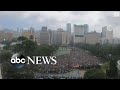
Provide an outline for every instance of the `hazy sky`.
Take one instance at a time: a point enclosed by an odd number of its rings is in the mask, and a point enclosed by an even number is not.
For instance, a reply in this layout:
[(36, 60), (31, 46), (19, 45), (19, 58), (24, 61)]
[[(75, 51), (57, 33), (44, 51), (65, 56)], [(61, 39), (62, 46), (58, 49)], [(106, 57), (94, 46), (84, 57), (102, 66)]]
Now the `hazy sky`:
[(90, 30), (91, 31), (95, 30), (99, 32), (101, 32), (101, 27), (103, 26), (107, 26), (111, 27), (114, 31), (114, 36), (120, 37), (120, 30), (119, 32), (120, 24), (120, 19), (119, 12), (111, 11), (0, 11), (0, 28), (13, 28), (22, 27), (27, 28), (32, 26), (33, 27), (36, 29), (40, 29), (42, 25), (43, 26), (47, 26), (50, 29), (56, 30), (57, 28), (61, 28), (66, 29), (66, 23), (77, 24), (89, 24)]

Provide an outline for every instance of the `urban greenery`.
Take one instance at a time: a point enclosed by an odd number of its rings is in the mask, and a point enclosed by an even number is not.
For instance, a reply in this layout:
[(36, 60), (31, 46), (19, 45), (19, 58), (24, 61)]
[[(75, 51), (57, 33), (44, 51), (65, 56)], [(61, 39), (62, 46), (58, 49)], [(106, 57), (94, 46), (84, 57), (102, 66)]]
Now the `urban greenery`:
[(25, 65), (27, 66), (21, 69), (16, 69), (11, 65), (10, 60), (10, 59), (14, 53), (19, 53), (19, 52), (26, 56), (28, 56), (32, 57), (33, 55), (37, 56), (37, 55), (41, 56), (39, 55), (44, 55), (49, 56), (53, 54), (58, 48), (58, 46), (54, 45), (51, 46), (47, 45), (37, 45), (37, 43), (22, 36), (23, 37), (18, 37), (17, 40), (17, 44), (10, 46), (12, 45), (6, 45), (3, 50), (2, 50), (0, 54), (1, 58), (2, 62), (1, 60), (2, 66), (2, 72), (3, 78), (18, 79), (16, 78), (21, 79), (27, 78), (25, 79), (34, 78), (34, 72), (37, 72), (39, 69), (36, 64), (34, 67), (33, 65)]
[[(37, 45), (37, 43), (33, 41), (33, 39), (31, 35), (31, 39), (26, 39), (28, 38), (21, 36), (23, 37), (19, 37), (16, 39), (12, 41), (16, 41), (17, 44), (11, 46), (9, 42), (1, 42), (5, 44), (7, 44), (6, 45), (0, 53), (0, 55), (2, 66), (2, 72), (3, 78), (16, 79), (24, 79), (34, 78), (34, 72), (38, 72), (39, 71), (44, 72), (44, 70), (36, 65), (36, 66), (31, 65), (27, 65), (23, 68), (21, 69), (17, 69), (12, 66), (10, 62), (10, 59), (13, 54), (19, 52), (26, 56), (31, 56), (32, 58), (33, 54), (35, 56), (39, 55), (48, 56), (52, 55), (58, 50), (59, 46), (53, 45)], [(98, 43), (94, 45), (86, 44), (77, 44), (73, 45), (75, 46), (82, 49), (89, 51), (94, 55), (103, 59), (100, 60), (103, 60), (103, 66), (102, 64), (101, 68), (95, 69), (91, 69), (87, 70), (87, 71), (84, 76), (85, 79), (114, 79), (118, 78), (117, 65), (117, 60), (119, 60), (120, 54), (120, 45), (102, 44), (102, 45)]]
[[(117, 60), (119, 60), (120, 58), (120, 46), (119, 44), (115, 45), (109, 44), (104, 44), (102, 45), (98, 43), (94, 45), (88, 44), (76, 44), (75, 46), (82, 49), (90, 51), (92, 54), (98, 57), (102, 58), (104, 64), (101, 66), (101, 70), (100, 71), (98, 70), (95, 71), (93, 70), (88, 71), (85, 75), (85, 78), (96, 78), (96, 76), (99, 80), (99, 77), (97, 77), (98, 72), (99, 73), (103, 74), (103, 72), (106, 76), (106, 78), (113, 79), (114, 79), (118, 78), (117, 65)], [(105, 78), (104, 76), (103, 78)], [(95, 72), (92, 72), (93, 71)]]
[(105, 71), (104, 73), (101, 69), (91, 69), (87, 71), (84, 76), (84, 79), (106, 79), (107, 75), (106, 77)]

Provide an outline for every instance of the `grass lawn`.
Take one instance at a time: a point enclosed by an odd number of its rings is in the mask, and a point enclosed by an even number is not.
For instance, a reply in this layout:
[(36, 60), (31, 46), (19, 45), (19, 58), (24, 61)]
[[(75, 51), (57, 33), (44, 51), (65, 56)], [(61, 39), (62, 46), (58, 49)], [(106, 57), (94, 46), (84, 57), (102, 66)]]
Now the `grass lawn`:
[(58, 56), (68, 54), (70, 53), (70, 49), (68, 48), (62, 47), (58, 47), (60, 48), (56, 51), (55, 55)]

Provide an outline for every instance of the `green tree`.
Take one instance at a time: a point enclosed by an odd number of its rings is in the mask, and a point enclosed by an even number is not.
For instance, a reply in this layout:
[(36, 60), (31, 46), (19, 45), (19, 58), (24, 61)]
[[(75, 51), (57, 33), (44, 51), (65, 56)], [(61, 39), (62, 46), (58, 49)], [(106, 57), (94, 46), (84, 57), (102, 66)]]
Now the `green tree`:
[(18, 41), (22, 41), (27, 40), (27, 38), (23, 36), (21, 36), (17, 38)]
[(30, 35), (29, 39), (33, 40), (34, 39), (33, 35)]
[(2, 50), (0, 54), (0, 59), (2, 63), (5, 62), (10, 62), (11, 56), (12, 56), (12, 52), (8, 50)]
[(37, 47), (37, 43), (33, 41), (29, 40), (26, 40), (22, 42), (22, 49), (21, 47), (22, 50), (25, 55), (32, 55), (34, 51)]
[(16, 68), (11, 65), (11, 64), (7, 62), (3, 64), (2, 67), (2, 73), (3, 79), (34, 79), (34, 72), (30, 70), (26, 69), (28, 68), (26, 67), (19, 69)]
[(106, 71), (108, 77), (112, 79), (113, 79), (117, 78), (118, 74), (117, 69), (117, 61), (115, 60), (110, 60), (109, 65), (109, 69), (107, 70)]
[(102, 70), (98, 69), (91, 69), (87, 71), (84, 76), (84, 79), (106, 79), (106, 75)]
[(33, 53), (36, 49), (38, 47), (36, 42), (26, 39), (27, 40), (23, 40), (21, 44), (17, 44), (13, 46), (12, 47), (12, 51), (15, 53), (21, 52), (22, 53), (29, 56), (33, 55)]

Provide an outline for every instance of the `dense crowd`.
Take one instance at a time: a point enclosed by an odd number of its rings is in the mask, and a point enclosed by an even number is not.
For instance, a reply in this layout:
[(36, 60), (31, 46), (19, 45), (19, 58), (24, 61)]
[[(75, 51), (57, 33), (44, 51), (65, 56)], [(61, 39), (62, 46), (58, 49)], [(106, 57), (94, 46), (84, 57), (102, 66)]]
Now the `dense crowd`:
[(70, 56), (71, 60), (70, 58), (70, 61), (73, 67), (74, 66), (78, 64), (81, 69), (91, 68), (95, 67), (99, 67), (99, 65), (101, 62), (100, 63), (100, 58), (97, 57), (92, 55), (90, 52), (84, 50), (80, 50), (80, 49), (75, 48), (73, 49), (72, 50)]
[[(68, 54), (57, 56), (57, 64), (55, 65), (45, 65), (44, 70), (46, 74), (52, 73), (56, 73), (57, 74), (70, 72), (73, 68), (82, 69), (97, 68), (99, 68), (101, 63), (100, 60), (101, 59), (97, 57), (92, 55), (90, 52), (76, 48), (72, 48), (69, 54)], [(45, 77), (44, 75), (42, 76), (40, 75), (41, 78), (48, 78), (45, 74)], [(49, 78), (57, 78), (57, 77), (53, 77), (49, 76)], [(66, 78), (64, 77), (58, 77), (60, 78)]]
[(35, 79), (83, 79), (79, 77), (74, 77), (64, 76), (54, 75), (42, 74), (36, 74), (35, 77)]

